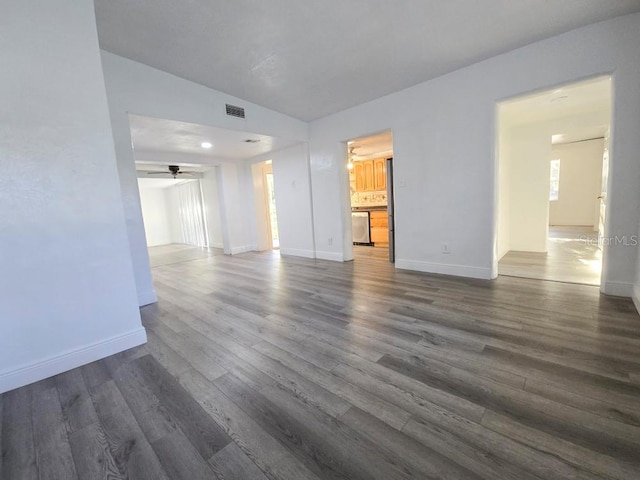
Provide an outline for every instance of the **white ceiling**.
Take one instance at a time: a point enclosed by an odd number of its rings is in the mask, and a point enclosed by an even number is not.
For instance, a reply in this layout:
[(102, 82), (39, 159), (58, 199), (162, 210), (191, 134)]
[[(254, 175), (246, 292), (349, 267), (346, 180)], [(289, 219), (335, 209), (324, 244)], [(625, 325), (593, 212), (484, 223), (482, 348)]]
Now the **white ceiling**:
[(604, 76), (582, 82), (547, 90), (500, 103), (500, 114), (511, 123), (518, 124), (532, 123), (546, 120), (550, 118), (556, 118), (600, 112), (604, 115), (609, 115), (611, 102), (611, 80), (609, 76)]
[[(246, 159), (291, 146), (298, 142), (285, 139), (248, 133), (177, 121), (129, 114), (132, 140), (136, 161), (155, 164), (215, 164), (221, 160), (237, 160)], [(213, 144), (213, 148), (205, 149), (201, 147), (201, 142), (209, 142)], [(256, 143), (245, 143), (246, 139), (260, 140)]]
[(515, 48), (591, 23), (640, 10), (640, 0), (308, 0), (212, 0), (208, 2), (164, 0), (94, 0), (100, 44), (103, 49), (303, 120), (309, 121), (382, 96)]
[(180, 183), (184, 183), (186, 181), (182, 179), (154, 178), (139, 178), (138, 181), (139, 188), (166, 188), (174, 186)]
[[(169, 175), (169, 170), (167, 164), (144, 162), (145, 163), (137, 163), (136, 168), (137, 172), (161, 172), (159, 171), (167, 172)], [(180, 171), (189, 172), (202, 173), (208, 171), (213, 166), (209, 166), (202, 164), (198, 164), (184, 163), (185, 162), (177, 164), (180, 168)]]
[(560, 130), (553, 136), (552, 144), (566, 143), (600, 137), (604, 135), (610, 123), (611, 109), (611, 79), (608, 75), (593, 79), (544, 91), (503, 102), (499, 106), (501, 124), (510, 126), (549, 122), (561, 125)]
[(353, 148), (354, 160), (358, 160), (370, 158), (374, 158), (384, 156), (393, 156), (392, 131), (386, 131), (377, 134), (365, 137), (354, 139), (348, 142), (348, 147)]

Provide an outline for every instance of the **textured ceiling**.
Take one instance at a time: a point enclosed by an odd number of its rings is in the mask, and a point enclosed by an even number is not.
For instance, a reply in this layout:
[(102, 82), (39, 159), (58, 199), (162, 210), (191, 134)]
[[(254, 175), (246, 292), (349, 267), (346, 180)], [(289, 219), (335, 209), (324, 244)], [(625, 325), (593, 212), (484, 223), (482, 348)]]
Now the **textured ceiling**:
[(354, 139), (348, 142), (348, 148), (353, 150), (353, 159), (356, 160), (366, 159), (384, 156), (393, 156), (393, 150), (392, 131), (386, 131), (380, 133), (365, 137)]
[(299, 0), (177, 1), (173, 0), (95, 0), (99, 39), (103, 49), (303, 120), (309, 121), (382, 96), (506, 51), (591, 23), (640, 10), (640, 0)]
[[(132, 142), (134, 149), (136, 160), (160, 164), (216, 164), (220, 160), (238, 160), (247, 159), (291, 146), (298, 142), (280, 138), (177, 121), (130, 114), (129, 118)], [(212, 144), (212, 148), (204, 149), (201, 145), (204, 141)], [(245, 141), (250, 140), (255, 143), (249, 143)]]
[[(603, 136), (609, 127), (611, 112), (611, 79), (608, 75), (586, 81), (572, 84), (506, 101), (500, 104), (500, 117), (501, 125), (509, 127), (521, 125), (540, 124), (544, 122), (553, 122), (562, 126), (551, 141), (555, 144), (579, 141)], [(580, 122), (575, 121), (579, 116)]]
[(605, 76), (556, 88), (517, 98), (500, 104), (500, 111), (503, 118), (512, 124), (522, 124), (546, 121), (552, 118), (558, 118), (596, 113), (600, 114), (604, 120), (609, 120), (611, 105), (611, 80), (610, 76)]

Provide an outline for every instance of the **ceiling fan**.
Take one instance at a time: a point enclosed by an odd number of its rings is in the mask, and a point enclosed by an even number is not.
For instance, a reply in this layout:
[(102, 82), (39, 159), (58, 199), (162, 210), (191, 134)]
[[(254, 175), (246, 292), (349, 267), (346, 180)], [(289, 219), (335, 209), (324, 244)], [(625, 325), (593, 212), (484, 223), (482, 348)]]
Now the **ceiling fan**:
[(149, 171), (145, 173), (148, 175), (168, 175), (166, 174), (172, 175), (175, 180), (178, 175), (182, 175), (193, 176), (195, 172), (184, 171), (180, 171), (180, 167), (177, 165), (168, 165), (168, 171)]
[(352, 170), (354, 167), (353, 161), (356, 159), (357, 155), (355, 152), (356, 147), (350, 146), (349, 149), (348, 161), (347, 166), (348, 170)]

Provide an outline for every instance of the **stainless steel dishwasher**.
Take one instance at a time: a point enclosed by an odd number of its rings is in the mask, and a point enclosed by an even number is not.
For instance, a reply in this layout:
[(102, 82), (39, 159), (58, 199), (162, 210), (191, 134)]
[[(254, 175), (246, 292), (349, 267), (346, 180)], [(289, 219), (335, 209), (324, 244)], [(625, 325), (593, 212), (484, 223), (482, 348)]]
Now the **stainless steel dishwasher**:
[(370, 220), (369, 211), (363, 212), (352, 212), (352, 240), (354, 244), (363, 245), (371, 245), (370, 230)]

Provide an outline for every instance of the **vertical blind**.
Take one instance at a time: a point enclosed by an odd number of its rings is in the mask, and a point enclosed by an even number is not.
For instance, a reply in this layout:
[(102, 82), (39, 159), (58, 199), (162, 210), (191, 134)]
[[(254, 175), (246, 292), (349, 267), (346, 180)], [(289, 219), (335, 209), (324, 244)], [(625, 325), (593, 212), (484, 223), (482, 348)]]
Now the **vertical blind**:
[(195, 180), (182, 183), (176, 186), (179, 205), (179, 215), (183, 239), (183, 243), (196, 246), (209, 247), (209, 241), (207, 232), (204, 208), (200, 180)]

